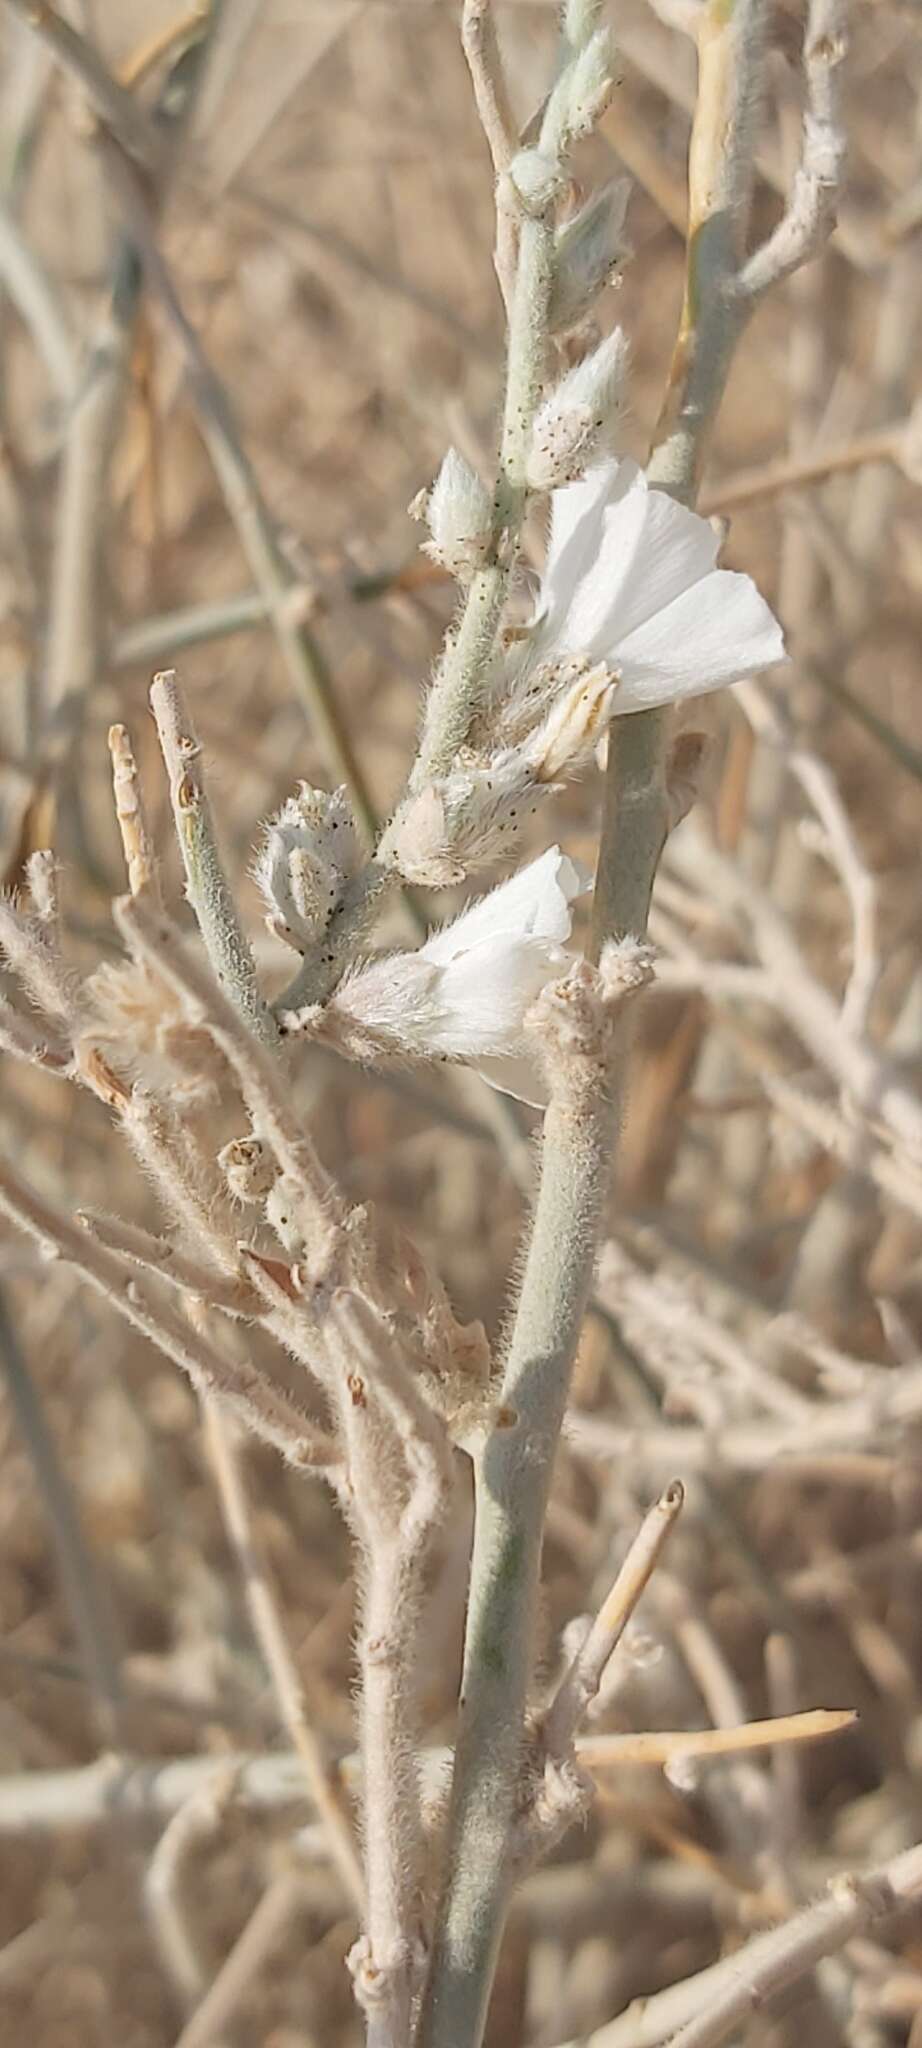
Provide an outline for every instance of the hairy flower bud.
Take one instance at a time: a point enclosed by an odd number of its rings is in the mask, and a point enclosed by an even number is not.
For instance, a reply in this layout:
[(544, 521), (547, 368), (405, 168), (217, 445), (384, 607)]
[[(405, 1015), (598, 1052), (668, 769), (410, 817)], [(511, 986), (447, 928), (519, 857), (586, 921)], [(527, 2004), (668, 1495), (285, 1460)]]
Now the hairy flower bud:
[(254, 865), (254, 875), (268, 908), (267, 923), (273, 934), (298, 951), (305, 951), (321, 937), (360, 861), (360, 847), (345, 787), (330, 794), (302, 783), (268, 825)]
[(533, 424), (531, 444), (527, 461), (527, 479), (532, 488), (547, 491), (574, 480), (608, 448), (619, 415), (628, 359), (628, 344), (622, 331), (617, 329), (568, 372), (541, 405)]
[(548, 101), (541, 126), (541, 149), (559, 160), (566, 154), (574, 142), (589, 134), (607, 105), (614, 87), (615, 77), (613, 40), (608, 25), (602, 25), (593, 31), (564, 68)]
[(427, 521), (431, 537), (424, 545), (424, 551), (461, 581), (466, 581), (488, 559), (493, 537), (493, 507), (490, 493), (466, 460), (452, 446), (446, 454), (431, 490), (411, 505), (411, 513), (421, 512)]
[(587, 668), (554, 703), (528, 743), (525, 754), (538, 784), (550, 783), (563, 774), (572, 774), (589, 761), (608, 723), (619, 678), (603, 662)]
[(536, 216), (546, 213), (554, 204), (564, 189), (565, 178), (558, 158), (538, 148), (527, 148), (518, 152), (509, 167), (508, 176), (517, 197), (525, 211)]
[(278, 1169), (274, 1158), (262, 1141), (254, 1135), (249, 1134), (225, 1143), (217, 1155), (217, 1162), (225, 1177), (230, 1193), (242, 1203), (263, 1202), (278, 1177)]
[(614, 181), (600, 191), (558, 231), (555, 243), (555, 265), (548, 320), (554, 333), (566, 332), (580, 325), (590, 312), (598, 294), (610, 281), (618, 266), (631, 253), (623, 232), (631, 185), (627, 178)]
[(400, 808), (389, 835), (389, 846), (395, 864), (406, 881), (428, 887), (448, 887), (509, 854), (526, 820), (535, 813), (540, 798), (551, 792), (551, 776), (540, 778), (548, 785), (538, 790), (535, 775), (525, 754), (510, 747), (481, 760), (462, 749), (453, 773), (432, 783)]
[(567, 42), (574, 48), (582, 47), (590, 38), (599, 26), (601, 21), (605, 0), (565, 0), (561, 21), (562, 32)]

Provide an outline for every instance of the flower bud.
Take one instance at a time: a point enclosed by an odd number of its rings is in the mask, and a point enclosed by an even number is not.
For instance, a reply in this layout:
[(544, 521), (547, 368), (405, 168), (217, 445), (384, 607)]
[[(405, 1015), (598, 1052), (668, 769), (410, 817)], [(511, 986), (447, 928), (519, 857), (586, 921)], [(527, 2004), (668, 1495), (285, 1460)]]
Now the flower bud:
[(540, 149), (559, 163), (575, 141), (589, 134), (609, 101), (615, 83), (613, 42), (608, 25), (602, 25), (594, 31), (565, 67), (548, 101), (541, 126)]
[(532, 773), (539, 784), (551, 783), (563, 773), (571, 774), (589, 761), (608, 723), (619, 678), (602, 663), (586, 669), (552, 705), (541, 725), (535, 731), (525, 751)]
[(242, 1203), (261, 1202), (268, 1195), (278, 1176), (278, 1170), (274, 1159), (260, 1139), (252, 1135), (230, 1140), (217, 1153), (217, 1162), (225, 1177), (230, 1193)]
[(531, 446), (527, 461), (527, 480), (533, 489), (549, 491), (580, 476), (607, 449), (618, 417), (628, 358), (627, 342), (621, 330), (617, 330), (567, 373), (539, 409), (533, 424)]
[(527, 213), (539, 216), (547, 212), (560, 196), (565, 184), (564, 175), (557, 157), (541, 149), (531, 148), (519, 151), (509, 167), (508, 176), (520, 203)]
[(509, 747), (484, 760), (462, 753), (452, 773), (431, 784), (401, 807), (388, 836), (392, 857), (404, 879), (424, 887), (448, 887), (509, 854), (528, 818), (534, 814), (541, 797), (550, 793), (551, 776), (544, 778), (549, 787), (537, 790), (533, 771), (523, 752)]
[(593, 32), (576, 57), (571, 68), (568, 108), (568, 139), (572, 142), (589, 133), (607, 106), (615, 85), (615, 60), (613, 39), (609, 27), (603, 24)]
[(562, 16), (562, 33), (572, 48), (580, 48), (587, 43), (600, 24), (606, 0), (565, 0)]
[(631, 188), (629, 179), (617, 179), (601, 190), (569, 221), (557, 232), (555, 247), (555, 268), (548, 320), (553, 332), (565, 332), (577, 326), (587, 317), (598, 294), (610, 281), (618, 265), (629, 253), (623, 230)]
[(318, 941), (325, 930), (361, 857), (353, 816), (344, 787), (331, 794), (302, 783), (267, 827), (253, 872), (268, 908), (267, 925), (275, 936), (302, 953)]
[[(454, 448), (449, 448), (434, 483), (421, 506), (432, 536), (423, 550), (461, 581), (466, 581), (488, 559), (493, 539), (493, 505), (490, 493), (471, 467)], [(421, 502), (415, 499), (411, 512)]]

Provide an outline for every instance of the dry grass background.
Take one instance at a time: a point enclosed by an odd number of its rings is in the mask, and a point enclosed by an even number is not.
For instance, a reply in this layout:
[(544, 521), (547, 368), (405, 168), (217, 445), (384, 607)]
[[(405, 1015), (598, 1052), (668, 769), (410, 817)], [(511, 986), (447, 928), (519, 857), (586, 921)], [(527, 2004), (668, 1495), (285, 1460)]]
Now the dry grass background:
[[(552, 2043), (705, 1964), (812, 1892), (833, 1869), (879, 1860), (922, 1835), (920, 1407), (893, 1425), (877, 1377), (920, 1370), (922, 1225), (765, 1106), (763, 1074), (804, 1075), (804, 1050), (769, 1019), (673, 993), (650, 1002), (623, 1151), (617, 1235), (580, 1357), (576, 1403), (611, 1435), (561, 1457), (546, 1554), (546, 1643), (599, 1592), (640, 1509), (687, 1454), (694, 1485), (682, 1537), (650, 1593), (603, 1726), (692, 1726), (814, 1703), (858, 1706), (859, 1730), (797, 1761), (608, 1774), (591, 1829), (529, 1885), (512, 1926), (494, 2007), (493, 2042)], [(314, 622), (374, 801), (384, 811), (398, 789), (424, 678), (449, 607), (442, 588), (395, 583), (417, 543), (404, 509), (452, 440), (489, 460), (502, 355), (491, 259), (492, 193), (452, 7), (437, 0), (227, 0), (221, 50), (163, 226), (163, 244), (188, 313), (222, 379), (295, 571), (319, 593)], [(8, 1233), (0, 1246), (0, 1339), (9, 1380), (28, 1370), (74, 1494), (108, 1609), (125, 1691), (117, 1745), (148, 1759), (271, 1748), (282, 1740), (209, 1478), (192, 1393), (69, 1274)], [(0, 1404), (0, 2037), (46, 2048), (163, 2048), (183, 2021), (142, 1894), (157, 1829), (148, 1817), (17, 1827), (14, 1776), (86, 1765), (115, 1740), (81, 1662), (40, 1478), (13, 1398)], [(727, 552), (780, 606), (795, 659), (779, 688), (835, 773), (879, 894), (881, 1032), (903, 1015), (902, 1049), (919, 1076), (920, 542), (915, 485), (890, 464), (756, 501), (735, 514)], [(922, 175), (922, 35), (914, 7), (857, 0), (847, 98), (852, 155), (838, 232), (822, 261), (759, 311), (733, 374), (708, 473), (709, 490), (794, 448), (836, 447), (907, 413), (919, 390), (920, 246), (905, 199)], [(150, 671), (170, 654), (165, 630), (143, 661), (117, 658), (119, 634), (149, 618), (245, 592), (251, 581), (202, 443), (170, 328), (152, 297), (143, 300), (103, 504), (107, 641), (57, 788), (56, 821), (75, 962), (114, 952), (107, 901), (122, 885), (104, 740), (113, 717), (132, 727), (170, 883), (179, 894), (165, 792), (145, 699)], [(498, 1325), (523, 1203), (491, 1137), (445, 1087), (389, 1086), (315, 1059), (302, 1073), (320, 1147), (353, 1196), (380, 1199), (431, 1249), (462, 1310)], [(220, 2029), (181, 2037), (281, 2048), (357, 2037), (344, 1956), (355, 1929), (309, 1834), (231, 1800), (189, 1857), (181, 1897), (208, 1978), (271, 1886), (279, 1924)], [(598, 178), (620, 159), (637, 181), (629, 218), (635, 259), (603, 307), (633, 338), (631, 452), (642, 453), (654, 423), (681, 295), (684, 165), (695, 73), (691, 45), (637, 0), (617, 0), (623, 80), (585, 169)], [(7, 885), (48, 830), (49, 802), (28, 705), (43, 646), (61, 423), (28, 330), (0, 303), (1, 859)], [(0, 112), (7, 198), (83, 337), (99, 323), (121, 228), (79, 94), (4, 10)], [(326, 764), (264, 624), (176, 656), (206, 747), (213, 798), (255, 932), (261, 923), (246, 869), (256, 826), (302, 776), (323, 782)], [(247, 1456), (254, 1514), (316, 1726), (336, 1751), (349, 1750), (352, 1603), (346, 1540), (322, 1491), (257, 1450)], [(838, 881), (799, 830), (803, 799), (771, 770), (733, 702), (707, 711), (714, 742), (704, 795), (722, 848), (774, 888), (817, 971), (840, 986), (849, 928)], [(3, 1066), (3, 1142), (45, 1191), (155, 1225), (155, 1200), (115, 1152), (102, 1108), (9, 1061)], [(922, 1935), (912, 1921), (845, 1951), (832, 1977), (746, 2029), (752, 2044), (921, 2041)], [(759, 1451), (776, 1421), (715, 1349), (715, 1326), (775, 1371), (784, 1386), (868, 1403), (863, 1436)], [(798, 17), (779, 8), (756, 218), (770, 221), (794, 136)], [(522, 117), (544, 89), (551, 52), (551, 11), (520, 0), (497, 9)], [(438, 1586), (429, 1703), (433, 1740), (446, 1740), (456, 1680), (459, 1556)], [(79, 8), (113, 66), (174, 18), (173, 0)], [(591, 858), (600, 794), (593, 777), (562, 800), (560, 838)], [(770, 1318), (795, 1304), (857, 1365), (823, 1368), (800, 1331)], [(724, 1420), (749, 1427), (748, 1459), (720, 1446)], [(393, 572), (384, 594), (356, 596), (356, 579)], [(260, 957), (280, 974), (284, 956), (265, 938)], [(676, 1455), (662, 1432), (686, 1424)]]

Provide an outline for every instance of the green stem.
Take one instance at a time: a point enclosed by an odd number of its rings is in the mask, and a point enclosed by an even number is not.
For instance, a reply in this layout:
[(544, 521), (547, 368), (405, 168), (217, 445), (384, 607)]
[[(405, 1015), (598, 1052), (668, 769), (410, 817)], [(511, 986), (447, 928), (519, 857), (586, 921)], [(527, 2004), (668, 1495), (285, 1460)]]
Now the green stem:
[(611, 1162), (614, 1108), (592, 1067), (552, 1101), (545, 1119), (544, 1160), (525, 1272), (501, 1393), (501, 1425), (492, 1432), (475, 1464), (475, 1532), (450, 1831), (450, 1878), (434, 1942), (427, 1999), (420, 2025), (419, 2048), (474, 2048), (481, 2040), (511, 1884), (509, 1848), (519, 1791), (524, 1709), (531, 1672), (543, 1529), (556, 1445), (563, 1419), (577, 1337), (587, 1305)]
[(253, 956), (239, 917), (219, 852), (203, 777), (201, 746), (172, 670), (156, 675), (149, 695), (167, 772), (175, 827), (184, 866), (187, 893), (217, 981), (251, 1032), (266, 1045), (278, 1047), (280, 1032), (260, 989)]
[(451, 769), (486, 692), (518, 535), (526, 504), (526, 465), (531, 432), (545, 374), (549, 305), (553, 271), (553, 229), (549, 215), (522, 219), (515, 289), (510, 314), (507, 376), (494, 513), (492, 560), (473, 576), (456, 632), (447, 645), (429, 699), (423, 733), (409, 783), (411, 795)]
[[(531, 1680), (544, 1518), (575, 1353), (589, 1296), (614, 1162), (616, 1117), (626, 1083), (630, 1025), (620, 1029), (612, 1084), (587, 1060), (576, 1095), (557, 1071), (545, 1126), (540, 1188), (500, 1400), (500, 1420), (476, 1465), (475, 1531), (444, 1896), (441, 1903), (417, 2048), (479, 2048), (513, 1879), (510, 1852), (521, 1781), (527, 1699)], [(690, 162), (691, 225), (685, 305), (658, 442), (650, 465), (650, 479), (692, 503), (706, 432), (716, 411), (742, 320), (730, 309), (748, 201), (752, 121), (766, 0), (709, 0), (702, 31), (699, 95)], [(596, 958), (609, 938), (645, 935), (652, 886), (667, 829), (663, 714), (649, 711), (614, 721), (594, 911), (593, 951)]]

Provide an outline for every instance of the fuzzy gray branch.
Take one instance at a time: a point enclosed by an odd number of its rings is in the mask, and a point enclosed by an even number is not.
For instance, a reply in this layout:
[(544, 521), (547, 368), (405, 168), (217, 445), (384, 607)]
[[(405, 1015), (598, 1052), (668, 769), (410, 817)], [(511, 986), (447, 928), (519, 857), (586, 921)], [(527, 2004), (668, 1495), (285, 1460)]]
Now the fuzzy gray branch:
[(202, 771), (202, 749), (173, 671), (166, 671), (154, 677), (150, 698), (168, 777), (175, 826), (184, 865), (188, 897), (208, 951), (217, 980), (254, 1035), (265, 1044), (278, 1044), (278, 1029), (260, 990), (250, 946), (242, 927), (219, 853)]

